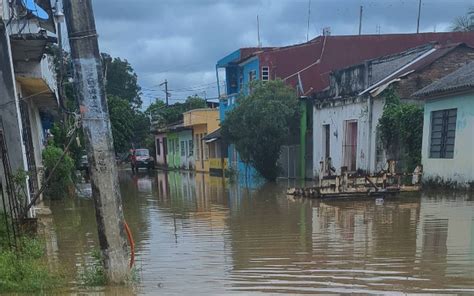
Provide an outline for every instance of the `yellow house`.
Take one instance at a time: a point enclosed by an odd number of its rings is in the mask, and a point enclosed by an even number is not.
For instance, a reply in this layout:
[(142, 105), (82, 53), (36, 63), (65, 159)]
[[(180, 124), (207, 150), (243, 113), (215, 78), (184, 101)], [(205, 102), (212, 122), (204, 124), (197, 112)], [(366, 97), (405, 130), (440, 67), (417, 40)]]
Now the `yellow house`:
[(193, 148), (195, 167), (196, 171), (203, 172), (209, 172), (209, 151), (208, 146), (203, 139), (207, 134), (211, 133), (219, 128), (219, 111), (215, 108), (204, 108), (200, 109), (196, 109), (183, 113), (184, 127), (191, 127), (193, 130)]

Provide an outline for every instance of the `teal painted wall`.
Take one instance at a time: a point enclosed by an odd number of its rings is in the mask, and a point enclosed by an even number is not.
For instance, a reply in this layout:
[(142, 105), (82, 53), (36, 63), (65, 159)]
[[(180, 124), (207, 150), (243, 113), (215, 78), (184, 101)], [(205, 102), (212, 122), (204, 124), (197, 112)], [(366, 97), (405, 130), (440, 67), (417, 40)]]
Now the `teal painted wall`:
[[(474, 150), (474, 92), (469, 94), (451, 96), (438, 99), (428, 99), (425, 104), (423, 133), (422, 156), (422, 161), (424, 172), (422, 177), (426, 180), (439, 178), (445, 181), (454, 181), (459, 184), (467, 186), (467, 183), (474, 181), (474, 157), (471, 155)], [(440, 110), (457, 108), (457, 112), (454, 153), (453, 158), (449, 159), (429, 158), (431, 123), (431, 112)]]

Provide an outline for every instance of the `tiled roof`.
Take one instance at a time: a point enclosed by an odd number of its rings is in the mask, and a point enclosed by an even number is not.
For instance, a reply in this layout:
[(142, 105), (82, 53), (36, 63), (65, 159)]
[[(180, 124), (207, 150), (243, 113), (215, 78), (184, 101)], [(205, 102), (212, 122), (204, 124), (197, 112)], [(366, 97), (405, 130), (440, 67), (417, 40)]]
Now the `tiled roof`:
[(444, 77), (420, 90), (414, 93), (413, 96), (420, 97), (426, 97), (438, 95), (470, 89), (474, 90), (474, 61), (473, 61), (450, 74)]

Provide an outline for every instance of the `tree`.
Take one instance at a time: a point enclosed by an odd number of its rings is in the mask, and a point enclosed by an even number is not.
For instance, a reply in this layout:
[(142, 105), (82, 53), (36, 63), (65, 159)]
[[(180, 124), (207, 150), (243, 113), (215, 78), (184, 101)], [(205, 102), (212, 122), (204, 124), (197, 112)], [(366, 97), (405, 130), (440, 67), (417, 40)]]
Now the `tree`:
[(466, 15), (456, 18), (453, 24), (452, 29), (454, 31), (461, 32), (465, 32), (474, 31), (474, 7), (471, 7), (467, 13)]
[(119, 97), (128, 101), (134, 109), (140, 108), (142, 104), (141, 96), (141, 89), (138, 83), (138, 78), (132, 67), (126, 59), (122, 60), (121, 58), (113, 58), (109, 55), (102, 52), (103, 68), (105, 75), (106, 94)]
[(107, 98), (108, 105), (111, 124), (114, 143), (114, 147), (117, 152), (124, 152), (131, 148), (132, 138), (134, 134), (134, 111), (131, 107), (129, 102), (125, 99), (116, 96), (110, 95)]
[(402, 103), (393, 88), (388, 88), (384, 93), (386, 103), (381, 117), (378, 122), (378, 127), (383, 145), (389, 159), (396, 159), (400, 160), (402, 169), (406, 172), (412, 172), (416, 166), (421, 163), (421, 156), (423, 125), (423, 108), (413, 103)]
[(163, 127), (169, 124), (178, 122), (183, 119), (183, 113), (190, 110), (206, 107), (206, 101), (198, 96), (189, 96), (184, 103), (179, 103), (179, 102), (169, 106), (168, 107), (163, 101), (159, 100), (149, 106), (145, 112), (147, 114), (151, 114), (152, 120), (157, 127)]
[(251, 94), (247, 96), (241, 96), (238, 100), (237, 106), (226, 114), (226, 118), (222, 123), (222, 135), (227, 142), (235, 144), (236, 148), (239, 153), (241, 159), (246, 163), (250, 164), (255, 167), (259, 174), (266, 179), (272, 181), (276, 179), (279, 170), (277, 162), (280, 154), (280, 150), (292, 130), (296, 129), (298, 123), (299, 111), (299, 105), (294, 90), (279, 80), (264, 82), (260, 81), (252, 83), (251, 88)]

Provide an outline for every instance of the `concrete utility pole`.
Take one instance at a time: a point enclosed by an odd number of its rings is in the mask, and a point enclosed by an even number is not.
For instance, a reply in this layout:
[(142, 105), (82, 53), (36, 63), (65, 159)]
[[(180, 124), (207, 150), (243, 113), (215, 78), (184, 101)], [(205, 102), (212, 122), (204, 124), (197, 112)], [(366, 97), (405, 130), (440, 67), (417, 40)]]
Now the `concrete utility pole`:
[(363, 6), (360, 6), (359, 24), (359, 35), (361, 35), (362, 31), (362, 26), (363, 10)]
[(125, 237), (124, 220), (122, 209), (122, 204), (115, 159), (111, 128), (108, 111), (103, 80), (103, 75), (91, 0), (63, 0), (64, 10), (68, 32), (74, 71), (75, 92), (79, 102), (83, 128), (90, 167), (92, 190), (96, 213), (100, 246), (104, 260), (104, 265), (108, 279), (112, 283), (122, 283), (128, 280), (130, 275), (127, 259), (127, 242)]

